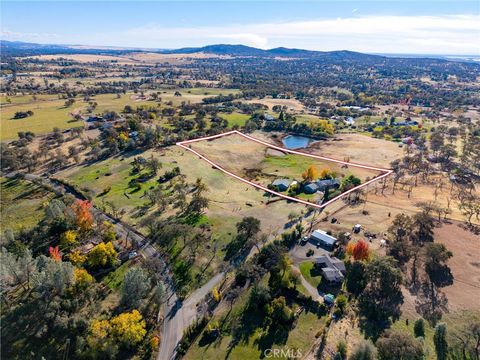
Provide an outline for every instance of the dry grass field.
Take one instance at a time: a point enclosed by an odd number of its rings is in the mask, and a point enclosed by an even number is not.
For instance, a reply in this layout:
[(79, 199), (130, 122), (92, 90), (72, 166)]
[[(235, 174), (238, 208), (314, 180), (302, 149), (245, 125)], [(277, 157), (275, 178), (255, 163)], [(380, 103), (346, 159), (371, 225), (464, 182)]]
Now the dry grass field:
[(370, 137), (359, 134), (339, 134), (333, 138), (325, 141), (317, 142), (311, 145), (308, 151), (314, 154), (330, 157), (342, 160), (347, 157), (353, 162), (369, 164), (376, 166), (389, 168), (392, 161), (403, 156), (403, 148), (399, 147), (398, 143)]
[[(293, 180), (301, 181), (303, 172), (311, 166), (315, 166), (318, 170), (327, 169), (335, 172), (339, 178), (352, 174), (360, 178), (363, 182), (368, 179), (378, 176), (382, 172), (350, 166), (347, 167), (332, 161), (316, 159), (301, 155), (286, 153), (272, 149), (267, 146), (245, 138), (237, 134), (234, 134), (212, 140), (206, 141), (201, 141), (189, 144), (193, 150), (195, 150), (229, 171), (235, 174), (265, 186), (269, 184), (277, 178), (286, 178)], [(254, 136), (264, 139), (267, 135), (257, 132)], [(266, 141), (272, 142), (272, 138)]]
[(295, 99), (279, 99), (267, 98), (263, 98), (261, 99), (254, 99), (246, 101), (248, 103), (259, 103), (267, 106), (271, 110), (275, 105), (286, 106), (287, 106), (288, 110), (300, 111), (304, 110), (304, 108), (303, 104), (299, 101)]
[[(138, 153), (127, 156), (112, 158), (86, 166), (74, 167), (57, 174), (59, 178), (63, 179), (74, 185), (83, 192), (90, 195), (97, 206), (101, 206), (108, 202), (112, 202), (119, 210), (125, 212), (121, 219), (136, 227), (141, 231), (148, 231), (138, 225), (142, 218), (152, 213), (156, 209), (149, 209), (144, 215), (140, 215), (139, 208), (149, 201), (144, 196), (145, 191), (157, 184), (154, 178), (143, 184), (139, 191), (133, 191), (127, 185), (133, 177), (130, 173), (130, 163), (135, 155), (147, 158), (152, 155), (159, 158), (163, 166), (160, 174), (177, 166), (185, 176), (188, 183), (194, 183), (197, 178), (201, 178), (208, 188), (206, 195), (210, 203), (205, 213), (205, 219), (212, 227), (212, 243), (200, 250), (196, 262), (196, 268), (202, 268), (212, 256), (215, 248), (217, 254), (208, 271), (208, 275), (214, 275), (223, 258), (223, 247), (230, 242), (236, 232), (235, 224), (245, 217), (252, 216), (258, 218), (261, 222), (262, 232), (272, 236), (282, 232), (291, 212), (300, 213), (306, 207), (295, 203), (285, 206), (285, 202), (281, 201), (268, 203), (269, 198), (262, 192), (240, 182), (209, 166), (193, 154), (178, 147), (173, 146), (159, 152), (151, 150), (143, 153)], [(175, 211), (167, 210), (162, 216), (172, 215)], [(101, 194), (108, 187), (112, 188), (105, 194)]]
[(65, 54), (45, 55), (31, 56), (30, 59), (53, 60), (61, 58), (82, 63), (103, 62), (114, 62), (120, 65), (140, 65), (162, 63), (187, 63), (193, 59), (219, 58), (226, 59), (231, 58), (228, 56), (223, 56), (212, 54), (201, 53), (185, 54), (166, 54), (143, 52), (136, 52), (122, 55), (108, 55), (86, 54)]

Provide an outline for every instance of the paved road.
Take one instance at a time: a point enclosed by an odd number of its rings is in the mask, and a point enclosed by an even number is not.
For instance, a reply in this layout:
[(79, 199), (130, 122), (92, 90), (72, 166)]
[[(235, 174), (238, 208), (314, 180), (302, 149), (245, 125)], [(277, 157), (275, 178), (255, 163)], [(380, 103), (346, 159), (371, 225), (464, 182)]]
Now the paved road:
[(224, 274), (220, 273), (215, 276), (204, 285), (193, 293), (181, 304), (175, 296), (169, 298), (164, 307), (164, 320), (163, 335), (161, 339), (159, 352), (157, 356), (157, 360), (170, 360), (175, 358), (177, 346), (183, 335), (183, 331), (194, 322), (197, 316), (202, 312), (196, 307), (214, 287), (217, 284), (223, 279)]

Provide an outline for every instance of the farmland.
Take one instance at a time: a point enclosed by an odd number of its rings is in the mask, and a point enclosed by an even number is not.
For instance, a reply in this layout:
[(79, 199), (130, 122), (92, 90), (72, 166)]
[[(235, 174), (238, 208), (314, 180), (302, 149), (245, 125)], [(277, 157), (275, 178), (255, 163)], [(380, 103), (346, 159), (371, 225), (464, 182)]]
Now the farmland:
[[(88, 102), (78, 98), (70, 107), (65, 105), (66, 100), (53, 96), (34, 96), (19, 95), (15, 96), (3, 96), (1, 100), (2, 106), (0, 140), (14, 140), (19, 132), (31, 131), (39, 135), (50, 132), (56, 127), (62, 130), (85, 126), (83, 121), (75, 120), (74, 115), (79, 114), (87, 115)], [(89, 101), (96, 102), (96, 106), (94, 112), (100, 114), (106, 111), (122, 112), (127, 105), (135, 107), (144, 106), (158, 107), (162, 105), (154, 101), (149, 101), (145, 98), (141, 98), (132, 93), (122, 95), (102, 94), (90, 97)], [(178, 106), (182, 101), (194, 103), (199, 103), (206, 97), (239, 92), (234, 89), (222, 89), (194, 88), (192, 89), (179, 89), (181, 96), (174, 95), (177, 90), (165, 90), (160, 92), (160, 96), (163, 102)], [(229, 114), (224, 117), (229, 121), (230, 126), (245, 124), (246, 117), (241, 114)], [(32, 111), (34, 115), (21, 119), (14, 119), (14, 113)]]
[(9, 179), (1, 177), (1, 220), (2, 228), (17, 231), (21, 229), (29, 229), (35, 226), (43, 218), (44, 212), (44, 207), (49, 201), (55, 197), (53, 193), (47, 191), (42, 187), (20, 179)]
[[(385, 355), (399, 343), (417, 355), (404, 358), (435, 360), (438, 349), (433, 335), (440, 336), (445, 322), (449, 358), (475, 359), (472, 333), (478, 329), (480, 309), (475, 299), (480, 298), (479, 246), (479, 84), (480, 68), (468, 62), (379, 56), (349, 52), (307, 52), (295, 49), (266, 50), (226, 45), (166, 52), (68, 47), (64, 52), (31, 44), (10, 56), (16, 44), (7, 44), (0, 99), (2, 153), (1, 204), (2, 353), (8, 358), (49, 357), (53, 352), (69, 358), (174, 359), (255, 359), (264, 358), (349, 359), (364, 349), (378, 354), (378, 360), (394, 360)], [(285, 149), (288, 135), (306, 142), (297, 152)]]

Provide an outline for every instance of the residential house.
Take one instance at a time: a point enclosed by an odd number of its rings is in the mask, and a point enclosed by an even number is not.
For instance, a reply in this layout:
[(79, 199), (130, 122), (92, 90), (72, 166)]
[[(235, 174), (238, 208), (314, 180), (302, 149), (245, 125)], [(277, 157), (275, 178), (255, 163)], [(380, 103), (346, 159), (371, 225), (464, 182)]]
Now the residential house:
[(277, 179), (271, 184), (279, 190), (277, 191), (285, 191), (288, 189), (290, 185), (290, 181), (287, 179)]
[(303, 189), (306, 194), (313, 194), (317, 192), (319, 190), (317, 185), (314, 183), (310, 183), (306, 185), (304, 185)]
[(328, 189), (329, 190), (334, 189), (338, 189), (340, 186), (340, 182), (336, 179), (325, 179), (323, 180), (318, 180), (314, 183), (317, 185), (317, 190), (324, 192)]
[(341, 283), (344, 279), (345, 274), (346, 272), (346, 268), (344, 262), (339, 259), (335, 257), (331, 257), (328, 255), (318, 257), (315, 261), (315, 265), (321, 268), (322, 275), (325, 280), (330, 284)]

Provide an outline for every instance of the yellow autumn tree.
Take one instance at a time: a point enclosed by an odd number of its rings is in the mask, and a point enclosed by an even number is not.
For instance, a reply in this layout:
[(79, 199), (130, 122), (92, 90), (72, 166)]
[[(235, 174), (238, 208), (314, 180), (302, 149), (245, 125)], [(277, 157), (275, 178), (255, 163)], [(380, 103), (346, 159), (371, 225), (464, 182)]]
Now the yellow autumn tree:
[(84, 289), (90, 285), (94, 280), (93, 276), (92, 276), (84, 269), (79, 268), (75, 268), (74, 270), (74, 274), (75, 286), (77, 289)]
[(303, 172), (302, 176), (305, 181), (312, 181), (318, 178), (318, 169), (314, 166), (312, 165), (308, 167), (308, 169), (304, 172)]
[(212, 290), (212, 295), (215, 301), (218, 302), (221, 300), (221, 294), (217, 288), (218, 287), (214, 287)]
[(157, 335), (153, 335), (150, 340), (150, 347), (152, 351), (156, 351), (158, 348), (160, 339), (159, 338)]
[(79, 250), (76, 250), (69, 254), (69, 259), (72, 264), (78, 266), (83, 264), (86, 260), (86, 256), (82, 254)]
[(78, 235), (76, 231), (71, 230), (67, 230), (61, 235), (60, 244), (62, 248), (70, 248), (75, 246), (79, 243), (77, 239)]
[(329, 168), (323, 168), (320, 172), (319, 178), (322, 179), (331, 179), (335, 178), (337, 174)]
[(115, 250), (112, 242), (106, 243), (102, 242), (95, 246), (92, 250), (88, 255), (88, 264), (93, 267), (102, 267), (109, 266), (113, 265), (117, 257), (117, 251)]
[(122, 143), (126, 143), (127, 142), (129, 138), (127, 133), (126, 132), (122, 132), (119, 134), (119, 138)]
[(90, 324), (89, 329), (89, 333), (87, 337), (87, 343), (90, 348), (94, 349), (99, 352), (104, 352), (108, 348), (111, 343), (110, 334), (111, 336), (111, 326), (109, 320), (102, 320), (94, 319)]
[(112, 328), (112, 332), (113, 336), (121, 342), (128, 346), (134, 345), (140, 342), (145, 337), (146, 333), (146, 324), (141, 314), (136, 309), (131, 312), (123, 313), (113, 318), (110, 322)]

